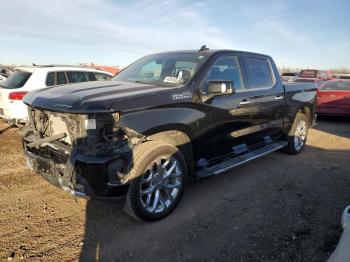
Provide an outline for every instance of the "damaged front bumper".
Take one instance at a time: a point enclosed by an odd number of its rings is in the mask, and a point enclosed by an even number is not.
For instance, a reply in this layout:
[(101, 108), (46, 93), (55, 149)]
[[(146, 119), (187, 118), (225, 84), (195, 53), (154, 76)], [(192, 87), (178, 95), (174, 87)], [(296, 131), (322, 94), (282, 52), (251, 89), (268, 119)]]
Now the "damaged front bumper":
[(55, 170), (54, 165), (50, 159), (39, 156), (32, 153), (28, 151), (25, 151), (25, 155), (28, 167), (32, 170), (39, 174), (51, 184), (59, 188), (60, 188), (69, 193), (73, 196), (85, 199), (91, 199), (91, 196), (87, 192), (87, 190), (80, 191), (69, 186), (63, 186), (65, 184), (69, 184), (67, 180), (64, 184), (63, 178), (59, 173)]
[(129, 186), (127, 182), (123, 180), (132, 164), (132, 149), (127, 146), (119, 149), (117, 153), (106, 155), (88, 155), (81, 152), (76, 148), (72, 148), (57, 141), (50, 141), (50, 139), (38, 143), (41, 139), (32, 134), (23, 137), (23, 143), (24, 153), (29, 167), (53, 185), (64, 190), (74, 196), (86, 199), (98, 199), (103, 200), (107, 199), (111, 200), (124, 201)]
[(30, 123), (21, 130), (22, 139), (24, 151), (29, 167), (52, 184), (70, 193), (74, 196), (90, 199), (112, 199), (119, 200), (124, 198), (128, 191), (128, 175), (133, 162), (133, 147), (144, 137), (134, 131), (119, 125), (119, 113), (99, 113), (86, 115), (52, 112), (35, 109), (29, 107), (28, 112)]

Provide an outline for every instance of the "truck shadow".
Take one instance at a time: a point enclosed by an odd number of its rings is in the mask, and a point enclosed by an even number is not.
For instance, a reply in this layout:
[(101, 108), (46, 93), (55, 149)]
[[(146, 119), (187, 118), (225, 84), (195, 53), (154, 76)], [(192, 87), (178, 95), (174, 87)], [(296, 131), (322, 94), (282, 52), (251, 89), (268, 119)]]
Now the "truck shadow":
[(79, 261), (112, 261), (113, 254), (105, 249), (118, 238), (118, 241), (124, 241), (119, 239), (123, 224), (129, 227), (138, 222), (134, 223), (126, 213), (124, 213), (119, 205), (109, 202), (104, 202), (89, 200), (86, 205), (86, 212), (85, 229), (83, 247), (80, 254)]

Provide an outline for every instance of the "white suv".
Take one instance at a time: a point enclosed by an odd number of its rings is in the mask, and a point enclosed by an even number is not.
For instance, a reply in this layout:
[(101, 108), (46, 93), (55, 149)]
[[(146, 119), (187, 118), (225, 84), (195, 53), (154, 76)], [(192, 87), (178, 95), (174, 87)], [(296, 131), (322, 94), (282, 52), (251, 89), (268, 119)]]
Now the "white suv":
[(24, 96), (30, 91), (41, 88), (57, 86), (74, 83), (90, 81), (107, 80), (111, 79), (113, 75), (110, 73), (103, 71), (89, 68), (60, 66), (33, 66), (31, 67), (21, 67), (15, 68), (14, 72), (4, 81), (0, 82), (0, 118), (1, 118), (19, 123), (23, 123), (27, 121), (27, 109), (25, 105), (22, 101)]

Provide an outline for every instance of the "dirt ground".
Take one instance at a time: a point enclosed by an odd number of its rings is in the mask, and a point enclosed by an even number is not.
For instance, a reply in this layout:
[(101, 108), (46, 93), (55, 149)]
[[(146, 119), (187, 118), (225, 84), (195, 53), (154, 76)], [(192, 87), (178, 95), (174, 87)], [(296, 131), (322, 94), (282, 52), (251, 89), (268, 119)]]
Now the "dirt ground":
[[(223, 175), (207, 179), (188, 185), (184, 196), (178, 208), (166, 219), (153, 223), (145, 223), (134, 220), (122, 212), (113, 203), (89, 202), (82, 200), (75, 201), (72, 197), (50, 185), (44, 180), (27, 169), (21, 150), (20, 139), (13, 128), (0, 135), (0, 260), (49, 261), (240, 261), (325, 261), (334, 249), (341, 234), (341, 230), (339, 221), (343, 208), (350, 203), (350, 120), (342, 118), (322, 118), (314, 129), (310, 130), (308, 142), (304, 152), (296, 157), (277, 152), (235, 169)], [(0, 123), (0, 130), (8, 125)]]

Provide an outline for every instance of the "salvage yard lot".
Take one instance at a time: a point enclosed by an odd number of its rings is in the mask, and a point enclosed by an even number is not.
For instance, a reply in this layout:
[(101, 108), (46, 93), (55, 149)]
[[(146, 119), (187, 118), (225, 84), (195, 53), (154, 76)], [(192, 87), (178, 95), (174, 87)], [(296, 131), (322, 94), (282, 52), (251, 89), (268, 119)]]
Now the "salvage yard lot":
[[(103, 261), (145, 260), (150, 261), (186, 260), (282, 261), (325, 261), (333, 250), (341, 234), (339, 220), (343, 208), (350, 203), (350, 120), (341, 118), (322, 118), (314, 129), (310, 130), (308, 141), (304, 152), (296, 156), (292, 156), (277, 152), (233, 170), (224, 175), (207, 179), (188, 185), (184, 197), (179, 206), (170, 216), (158, 222), (150, 223), (138, 222), (127, 216), (112, 203), (77, 201), (62, 191), (55, 188), (26, 168), (21, 149), (20, 139), (13, 128), (0, 135), (0, 260), (8, 259), (34, 261), (94, 261), (96, 257)], [(0, 122), (0, 130), (8, 126)]]

